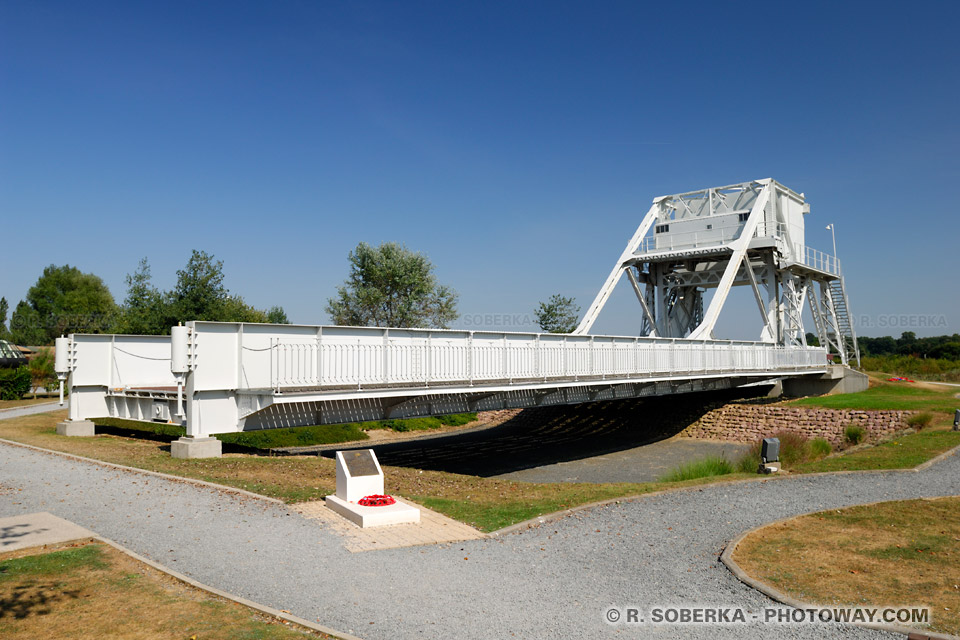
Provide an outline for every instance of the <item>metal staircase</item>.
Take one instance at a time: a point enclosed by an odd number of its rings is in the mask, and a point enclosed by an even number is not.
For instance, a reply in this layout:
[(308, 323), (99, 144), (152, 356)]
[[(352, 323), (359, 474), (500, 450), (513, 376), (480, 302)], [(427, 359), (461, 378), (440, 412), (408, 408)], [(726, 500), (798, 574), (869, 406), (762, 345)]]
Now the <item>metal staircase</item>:
[(843, 279), (842, 277), (830, 281), (829, 292), (836, 318), (836, 328), (839, 333), (835, 338), (838, 344), (842, 342), (848, 359), (855, 360), (858, 367), (860, 366), (860, 353), (850, 312)]

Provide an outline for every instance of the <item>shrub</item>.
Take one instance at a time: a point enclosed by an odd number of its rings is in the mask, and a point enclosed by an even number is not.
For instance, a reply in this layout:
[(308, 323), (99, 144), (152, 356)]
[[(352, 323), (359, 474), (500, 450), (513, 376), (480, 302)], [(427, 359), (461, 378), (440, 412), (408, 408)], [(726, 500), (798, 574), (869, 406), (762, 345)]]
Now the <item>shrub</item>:
[(866, 433), (865, 429), (861, 426), (851, 424), (846, 427), (844, 431), (844, 437), (846, 442), (852, 445), (860, 444), (865, 439)]
[(758, 469), (761, 462), (761, 443), (758, 441), (751, 446), (751, 448), (740, 457), (737, 462), (737, 468), (740, 472), (749, 473), (755, 473)]
[(832, 453), (832, 446), (829, 441), (823, 438), (816, 438), (808, 442), (808, 454), (810, 459), (815, 460), (828, 456)]
[(705, 458), (687, 463), (679, 466), (670, 472), (660, 478), (660, 482), (675, 482), (699, 478), (731, 474), (735, 471), (734, 465), (723, 456), (714, 456)]
[(224, 434), (218, 434), (216, 437), (225, 443), (260, 449), (296, 446), (306, 446), (344, 442), (366, 439), (368, 436), (358, 429), (356, 424), (349, 423), (288, 428), (270, 429)]
[(389, 429), (399, 432), (403, 432), (419, 430), (436, 429), (442, 426), (461, 426), (474, 421), (478, 418), (476, 413), (466, 413), (462, 414), (451, 414), (434, 417), (395, 419), (354, 423), (362, 431), (381, 429)]
[(20, 400), (31, 389), (31, 376), (30, 371), (25, 365), (14, 369), (0, 369), (0, 400)]
[(928, 412), (922, 412), (910, 416), (906, 421), (908, 425), (918, 431), (919, 431), (929, 426), (932, 422), (934, 416)]
[(779, 438), (780, 442), (780, 451), (779, 456), (782, 463), (787, 466), (799, 463), (806, 459), (808, 449), (807, 440), (803, 435), (796, 432), (785, 431), (776, 433), (773, 437)]
[(438, 418), (443, 425), (452, 426), (461, 426), (473, 422), (477, 420), (477, 413), (464, 413), (462, 414), (441, 415)]
[(439, 419), (432, 417), (425, 417), (421, 418), (416, 418), (400, 420), (387, 420), (382, 423), (384, 427), (400, 432), (435, 429), (439, 428), (443, 425)]
[[(774, 437), (780, 440), (779, 460), (784, 467), (793, 465), (805, 460), (808, 455), (808, 443), (806, 438), (799, 433), (788, 431), (780, 431), (768, 437)], [(737, 465), (739, 471), (751, 473), (756, 472), (761, 462), (762, 439), (755, 442), (747, 452), (738, 460)]]

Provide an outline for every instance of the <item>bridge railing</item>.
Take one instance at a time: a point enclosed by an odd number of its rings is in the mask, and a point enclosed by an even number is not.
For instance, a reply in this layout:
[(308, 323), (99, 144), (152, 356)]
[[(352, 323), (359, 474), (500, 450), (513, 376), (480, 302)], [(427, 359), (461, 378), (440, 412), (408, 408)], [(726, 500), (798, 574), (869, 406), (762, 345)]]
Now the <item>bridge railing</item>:
[[(766, 343), (743, 341), (694, 341), (679, 339), (513, 333), (191, 322), (190, 360), (195, 391), (234, 390), (283, 390), (323, 388), (410, 387), (452, 384), (471, 384), (662, 377), (677, 374), (735, 374), (739, 372), (769, 372), (823, 369), (827, 359), (822, 348), (783, 348)], [(171, 371), (171, 341), (169, 336), (79, 335), (72, 336), (70, 357), (73, 386), (117, 389), (176, 387), (176, 380)]]
[[(823, 368), (827, 360), (823, 348), (782, 348), (768, 343), (620, 337), (327, 327), (272, 327), (273, 333), (265, 333), (265, 325), (237, 325), (237, 334), (224, 338), (227, 325), (197, 322), (194, 328), (197, 354), (196, 389), (224, 388), (227, 379), (238, 381), (228, 388), (288, 390), (332, 387), (423, 386), (446, 384), (482, 384), (496, 382), (607, 379), (663, 376), (678, 373), (704, 373), (771, 372)], [(219, 381), (214, 381), (205, 362), (217, 361)], [(221, 371), (233, 364), (238, 368), (236, 373)]]

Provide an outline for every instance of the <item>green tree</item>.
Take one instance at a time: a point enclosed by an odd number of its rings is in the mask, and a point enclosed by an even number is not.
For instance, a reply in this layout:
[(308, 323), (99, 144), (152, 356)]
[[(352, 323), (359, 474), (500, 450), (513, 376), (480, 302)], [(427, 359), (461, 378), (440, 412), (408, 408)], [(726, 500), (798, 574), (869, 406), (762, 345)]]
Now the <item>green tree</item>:
[(805, 335), (807, 345), (813, 347), (817, 347), (821, 346), (818, 336), (808, 331)]
[(576, 328), (580, 311), (580, 307), (576, 305), (574, 299), (555, 294), (545, 303), (540, 301), (538, 308), (534, 312), (540, 327), (544, 332), (555, 333), (570, 333)]
[(283, 308), (279, 306), (272, 306), (267, 312), (267, 322), (275, 324), (291, 324)]
[(34, 398), (37, 397), (37, 388), (41, 387), (48, 388), (52, 385), (52, 381), (56, 379), (54, 355), (51, 349), (42, 349), (28, 361), (27, 367), (30, 373), (31, 384), (34, 388)]
[(224, 284), (223, 263), (204, 251), (193, 250), (185, 268), (177, 271), (177, 283), (170, 295), (170, 312), (172, 316), (166, 324), (172, 326), (178, 323), (193, 320), (221, 320), (230, 295)]
[(7, 318), (9, 310), (9, 304), (5, 297), (0, 297), (0, 338), (5, 340), (9, 338), (9, 332), (7, 326)]
[(136, 272), (126, 275), (127, 295), (119, 311), (118, 320), (115, 330), (120, 333), (156, 335), (163, 335), (170, 331), (165, 322), (167, 313), (165, 295), (152, 284), (150, 267), (146, 257), (139, 262)]
[(233, 295), (228, 295), (221, 305), (215, 318), (217, 321), (228, 322), (267, 323), (268, 319), (267, 312), (255, 308), (247, 304), (242, 297)]
[(181, 322), (195, 320), (262, 323), (268, 322), (268, 313), (250, 306), (239, 296), (231, 294), (224, 284), (223, 262), (202, 251), (194, 250), (184, 269), (177, 271), (177, 285), (166, 297), (166, 320), (164, 324), (164, 333), (169, 332), (169, 327)]
[(390, 242), (374, 247), (362, 242), (349, 254), (350, 272), (343, 286), (337, 287), (337, 296), (327, 299), (326, 310), (336, 325), (399, 327), (426, 327), (447, 328), (457, 317), (457, 294), (450, 287), (438, 284), (434, 272), (434, 266), (426, 256), (395, 243)]
[(36, 283), (29, 289), (25, 300), (20, 302), (11, 319), (11, 327), (14, 341), (20, 344), (51, 344), (58, 335), (76, 332), (99, 333), (112, 325), (116, 308), (113, 298), (103, 281), (96, 275), (82, 272), (74, 267), (49, 265)]

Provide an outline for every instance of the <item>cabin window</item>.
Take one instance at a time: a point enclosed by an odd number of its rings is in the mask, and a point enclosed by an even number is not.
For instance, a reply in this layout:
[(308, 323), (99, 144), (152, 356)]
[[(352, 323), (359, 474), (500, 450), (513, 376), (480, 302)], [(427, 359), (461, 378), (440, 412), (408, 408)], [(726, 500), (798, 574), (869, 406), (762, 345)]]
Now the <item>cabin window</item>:
[(663, 224), (661, 225), (657, 225), (655, 228), (655, 233), (659, 234), (660, 233), (664, 233), (669, 232), (669, 224)]

